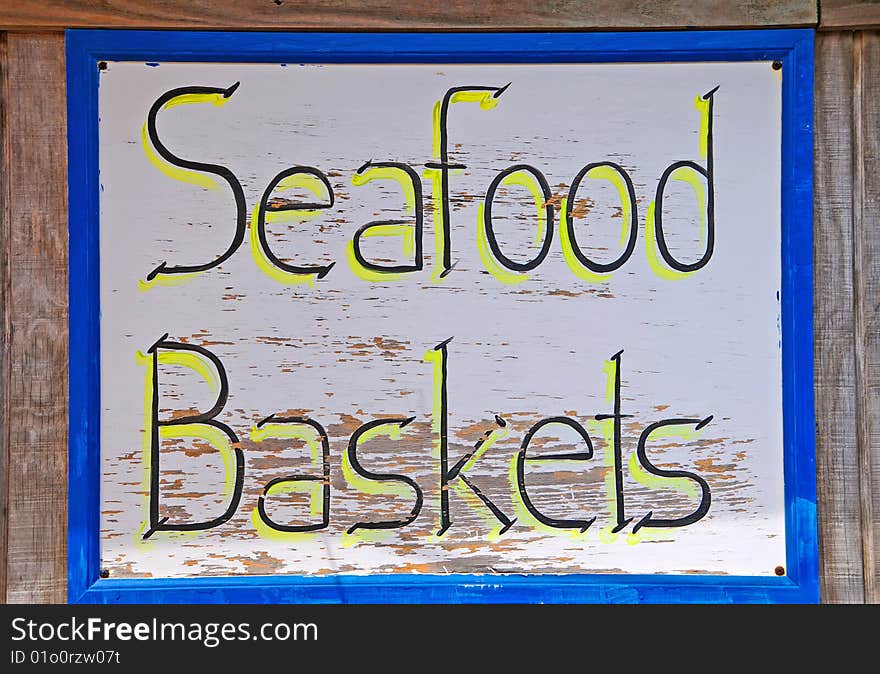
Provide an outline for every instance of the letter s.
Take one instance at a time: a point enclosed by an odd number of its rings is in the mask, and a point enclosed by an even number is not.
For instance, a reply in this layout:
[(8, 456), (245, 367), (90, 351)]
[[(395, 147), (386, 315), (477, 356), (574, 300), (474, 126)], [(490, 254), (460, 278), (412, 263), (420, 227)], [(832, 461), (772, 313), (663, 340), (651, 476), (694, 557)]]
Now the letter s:
[(25, 618), (15, 618), (12, 622), (12, 628), (18, 632), (21, 636), (13, 636), (12, 639), (14, 641), (19, 641), (24, 640), (27, 636), (27, 632), (19, 625), (25, 622)]
[(150, 108), (142, 139), (148, 158), (162, 172), (177, 180), (193, 183), (211, 189), (220, 188), (214, 180), (195, 172), (209, 173), (223, 178), (232, 190), (236, 204), (236, 228), (232, 242), (224, 252), (213, 260), (202, 264), (176, 265), (170, 266), (164, 261), (149, 273), (146, 278), (148, 283), (160, 275), (191, 274), (203, 272), (218, 266), (228, 259), (239, 247), (243, 241), (246, 227), (246, 204), (242, 186), (231, 170), (222, 166), (183, 159), (170, 152), (160, 139), (156, 127), (156, 119), (160, 110), (184, 104), (209, 102), (215, 105), (224, 105), (239, 86), (237, 82), (226, 89), (212, 87), (190, 86), (170, 90), (158, 98)]

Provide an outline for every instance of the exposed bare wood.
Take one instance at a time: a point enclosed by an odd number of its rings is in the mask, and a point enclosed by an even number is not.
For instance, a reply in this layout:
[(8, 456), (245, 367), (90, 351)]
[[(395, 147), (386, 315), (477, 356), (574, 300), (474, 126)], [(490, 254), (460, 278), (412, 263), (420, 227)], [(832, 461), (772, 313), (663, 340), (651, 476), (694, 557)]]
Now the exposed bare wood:
[[(63, 601), (66, 523), (66, 229), (63, 40), (60, 36), (14, 33), (0, 43), (0, 242), (0, 409), (3, 431), (0, 441), (0, 547), (8, 552), (0, 567), (0, 596), (12, 601)], [(880, 424), (871, 422), (880, 411), (880, 327), (877, 316), (880, 204), (870, 197), (880, 191), (880, 101), (876, 94), (880, 72), (880, 36), (872, 32), (860, 36), (861, 48), (854, 51), (852, 34), (828, 32), (817, 36), (816, 105), (815, 312), (818, 479), (823, 600), (829, 602), (878, 601), (880, 545)], [(112, 0), (104, 3), (54, 0), (47, 3), (23, 2), (0, 7), (0, 25), (17, 31), (35, 27), (94, 26), (169, 28), (354, 28), (367, 29), (665, 27), (695, 23), (705, 26), (808, 24), (816, 19), (812, 3), (720, 3), (722, 10), (695, 10), (692, 3), (630, 3), (627, 11), (612, 3), (554, 3), (550, 7), (515, 5), (502, 16), (501, 2), (473, 8), (460, 1), (436, 7), (395, 8), (391, 2), (329, 3), (207, 2)], [(823, 0), (822, 27), (880, 25), (880, 3)], [(9, 482), (9, 523), (7, 540), (4, 485)], [(856, 414), (859, 393), (864, 396), (861, 414)]]
[(252, 29), (282, 30), (395, 29), (536, 29), (628, 28), (735, 27), (789, 25), (816, 25), (817, 11), (815, 0), (776, 0), (772, 3), (749, 0), (674, 0), (659, 3), (653, 0), (560, 0), (553, 2), (531, 2), (527, 0), (489, 0), (477, 3), (467, 0), (398, 2), (394, 0), (124, 0), (20, 0), (0, 5), (0, 30), (58, 29), (69, 27)]
[(859, 426), (859, 455), (861, 486), (862, 530), (865, 577), (865, 600), (876, 604), (880, 599), (878, 584), (878, 560), (880, 501), (880, 427), (876, 420), (880, 409), (880, 310), (876, 298), (880, 296), (880, 208), (876, 196), (880, 190), (880, 97), (880, 33), (868, 31), (857, 33), (856, 65), (858, 74), (854, 110), (855, 148), (856, 186), (854, 245), (856, 303), (855, 307), (856, 333), (856, 350), (863, 350), (857, 361), (862, 365), (863, 380), (859, 382), (860, 409)]
[(880, 3), (876, 0), (821, 0), (820, 7), (820, 29), (864, 28), (880, 26)]
[(6, 562), (7, 602), (47, 603), (64, 601), (66, 584), (67, 410), (67, 266), (66, 134), (64, 40), (62, 35), (24, 33), (7, 35), (2, 83), (3, 117), (4, 246), (9, 284), (6, 295), (4, 345), (8, 376), (5, 402), (4, 439), (8, 454), (8, 508)]
[(815, 327), (818, 498), (822, 597), (825, 602), (860, 602), (864, 600), (863, 560), (860, 534), (859, 473), (856, 420), (856, 386), (853, 308), (853, 117), (853, 36), (847, 33), (819, 34), (816, 46), (815, 103), (815, 188), (814, 253)]
[[(0, 601), (6, 597), (7, 506), (8, 478), (7, 407), (7, 390), (9, 367), (7, 352), (8, 347), (6, 322), (7, 316), (7, 290), (9, 277), (7, 265), (9, 233), (6, 212), (6, 182), (2, 179), (6, 174), (5, 152), (1, 149), (5, 147), (4, 138), (5, 102), (4, 87), (0, 86), (0, 551), (3, 551), (0, 560)], [(6, 44), (6, 33), (0, 33), (0, 83), (4, 79), (7, 65)]]

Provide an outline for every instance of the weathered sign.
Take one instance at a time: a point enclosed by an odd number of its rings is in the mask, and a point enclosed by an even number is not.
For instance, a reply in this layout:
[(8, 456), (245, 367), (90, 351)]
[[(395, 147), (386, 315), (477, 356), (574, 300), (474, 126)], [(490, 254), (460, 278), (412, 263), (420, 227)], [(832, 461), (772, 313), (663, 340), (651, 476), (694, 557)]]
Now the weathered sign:
[(780, 62), (762, 61), (639, 63), (207, 63), (102, 61), (98, 66), (100, 381), (100, 565), (110, 579), (248, 576), (344, 577), (369, 575), (644, 574), (785, 576), (788, 546), (783, 387), (783, 73)]

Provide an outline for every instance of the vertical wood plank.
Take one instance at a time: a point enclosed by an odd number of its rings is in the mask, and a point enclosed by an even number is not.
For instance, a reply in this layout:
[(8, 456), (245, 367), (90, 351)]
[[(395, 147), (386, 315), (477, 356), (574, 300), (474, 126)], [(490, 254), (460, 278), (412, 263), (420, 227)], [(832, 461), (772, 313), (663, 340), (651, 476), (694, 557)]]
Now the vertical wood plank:
[(863, 560), (861, 544), (859, 462), (857, 442), (853, 275), (853, 37), (851, 33), (818, 33), (816, 42), (815, 111), (814, 288), (817, 437), (818, 504), (822, 598), (826, 602), (862, 602), (864, 598)]
[(854, 238), (855, 250), (856, 329), (856, 346), (863, 348), (864, 381), (860, 383), (859, 392), (862, 399), (860, 424), (863, 428), (859, 438), (863, 548), (865, 576), (865, 602), (880, 603), (880, 473), (880, 337), (880, 204), (877, 197), (880, 193), (880, 32), (865, 31), (858, 34), (859, 99), (856, 107), (859, 119), (858, 134), (855, 140), (857, 176), (856, 184), (860, 190)]
[[(5, 146), (5, 88), (0, 84), (0, 601), (6, 598), (6, 582), (7, 518), (8, 468), (6, 410), (8, 373), (7, 342), (7, 292), (9, 276), (7, 267), (8, 222), (6, 215), (6, 184), (7, 168), (5, 160), (5, 154), (2, 150)], [(7, 66), (6, 41), (6, 33), (0, 33), (0, 83), (4, 80)]]
[(6, 601), (35, 603), (64, 602), (66, 591), (67, 450), (67, 271), (66, 129), (64, 35), (23, 33), (6, 35), (5, 66), (2, 74), (4, 206), (3, 211), (8, 284), (4, 336), (8, 373), (4, 413), (4, 439), (8, 454), (7, 495)]

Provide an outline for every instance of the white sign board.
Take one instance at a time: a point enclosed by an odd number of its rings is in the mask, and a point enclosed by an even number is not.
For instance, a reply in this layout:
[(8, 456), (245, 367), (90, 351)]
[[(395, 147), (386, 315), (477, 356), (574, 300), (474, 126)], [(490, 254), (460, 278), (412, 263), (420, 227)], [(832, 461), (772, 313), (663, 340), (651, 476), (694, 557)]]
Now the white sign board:
[(110, 62), (100, 76), (101, 564), (112, 577), (169, 577), (226, 575), (691, 573), (771, 576), (785, 560), (780, 311), (781, 74), (770, 62), (530, 65), (336, 65)]

